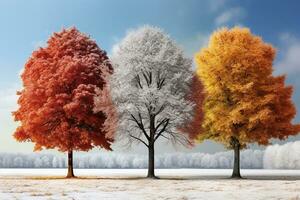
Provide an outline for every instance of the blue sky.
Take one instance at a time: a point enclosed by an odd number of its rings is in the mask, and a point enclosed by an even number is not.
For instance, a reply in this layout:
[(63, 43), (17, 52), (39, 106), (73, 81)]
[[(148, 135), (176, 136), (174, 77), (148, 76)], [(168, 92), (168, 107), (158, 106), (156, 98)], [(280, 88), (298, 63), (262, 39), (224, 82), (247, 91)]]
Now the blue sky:
[[(287, 83), (294, 85), (295, 91), (293, 98), (300, 113), (300, 57), (300, 28), (299, 24), (300, 14), (300, 0), (288, 0), (284, 1), (278, 0), (245, 0), (241, 1), (233, 0), (131, 0), (124, 1), (110, 0), (46, 0), (42, 1), (36, 0), (19, 1), (15, 0), (0, 0), (0, 7), (0, 107), (0, 151), (16, 151), (16, 147), (20, 151), (31, 151), (32, 144), (17, 144), (11, 136), (16, 126), (9, 113), (16, 108), (16, 99), (15, 92), (21, 85), (19, 74), (27, 59), (35, 48), (45, 44), (51, 33), (59, 31), (64, 27), (76, 26), (81, 31), (88, 34), (97, 41), (98, 45), (109, 53), (114, 45), (124, 36), (127, 30), (146, 24), (158, 26), (162, 28), (183, 47), (187, 55), (192, 57), (194, 53), (207, 43), (209, 35), (213, 31), (223, 26), (231, 27), (236, 25), (249, 27), (252, 32), (262, 37), (265, 41), (273, 44), (278, 49), (278, 54), (274, 63), (275, 69), (275, 74), (287, 73)], [(195, 150), (211, 152), (223, 149), (219, 146), (205, 143)], [(295, 121), (300, 122), (299, 113)]]

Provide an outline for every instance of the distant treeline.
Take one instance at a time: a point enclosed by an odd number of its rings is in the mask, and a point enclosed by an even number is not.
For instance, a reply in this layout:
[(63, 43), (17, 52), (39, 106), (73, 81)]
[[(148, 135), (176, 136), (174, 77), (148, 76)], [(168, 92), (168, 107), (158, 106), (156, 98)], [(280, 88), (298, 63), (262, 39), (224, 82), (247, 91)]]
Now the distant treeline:
[[(249, 169), (259, 169), (263, 168), (274, 169), (300, 169), (300, 141), (280, 145), (269, 146), (266, 150), (252, 150), (250, 149), (242, 151), (241, 156), (241, 167)], [(182, 153), (158, 154), (156, 158), (156, 167), (159, 168), (232, 168), (233, 160), (232, 152), (228, 151), (213, 154), (199, 153)], [(110, 152), (103, 152), (101, 153), (92, 153), (84, 155), (78, 155), (74, 157), (74, 167), (77, 168), (147, 168), (147, 155), (129, 154)], [(25, 154), (23, 153), (0, 153), (0, 168), (67, 168), (67, 162), (65, 156), (52, 154), (34, 153)]]

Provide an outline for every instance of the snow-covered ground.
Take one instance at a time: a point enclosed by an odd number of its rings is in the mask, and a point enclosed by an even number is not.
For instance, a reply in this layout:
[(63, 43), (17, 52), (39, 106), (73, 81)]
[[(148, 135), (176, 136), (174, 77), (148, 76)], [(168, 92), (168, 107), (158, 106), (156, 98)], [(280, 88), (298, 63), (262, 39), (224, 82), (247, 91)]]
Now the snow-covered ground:
[(178, 199), (182, 200), (193, 199), (283, 199), (297, 200), (300, 199), (300, 170), (242, 170), (242, 175), (247, 179), (239, 180), (233, 180), (226, 178), (231, 175), (231, 170), (195, 169), (160, 169), (156, 170), (156, 174), (161, 178), (157, 180), (151, 180), (142, 178), (146, 175), (146, 170), (142, 169), (78, 169), (74, 171), (79, 178), (73, 179), (65, 179), (63, 178), (66, 173), (66, 169), (0, 169), (0, 199), (6, 200), (15, 199), (38, 200), (54, 199), (56, 200), (73, 199), (77, 200), (120, 199), (124, 200), (131, 199)]

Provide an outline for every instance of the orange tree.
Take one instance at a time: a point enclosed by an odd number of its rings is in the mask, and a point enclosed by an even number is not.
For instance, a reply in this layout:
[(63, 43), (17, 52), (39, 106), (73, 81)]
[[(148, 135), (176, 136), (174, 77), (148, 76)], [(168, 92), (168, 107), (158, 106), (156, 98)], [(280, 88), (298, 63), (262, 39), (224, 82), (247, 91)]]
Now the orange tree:
[(249, 29), (236, 27), (231, 29), (224, 28), (213, 33), (209, 42), (208, 47), (202, 49), (195, 57), (197, 65), (197, 72), (205, 88), (204, 113), (204, 120), (202, 125), (203, 131), (198, 137), (199, 140), (210, 139), (223, 143), (227, 147), (234, 150), (234, 167), (232, 177), (240, 177), (240, 170), (239, 157), (240, 149), (245, 147), (249, 143), (257, 143), (261, 145), (265, 145), (269, 144), (271, 138), (285, 139), (290, 135), (296, 135), (300, 130), (300, 124), (294, 125), (291, 122), (296, 113), (295, 107), (292, 102), (291, 98), (293, 90), (291, 86), (285, 86), (285, 76), (272, 76), (275, 49), (270, 44), (264, 43), (261, 38), (252, 34)]
[[(85, 35), (81, 33), (75, 28), (63, 29), (60, 33), (56, 33), (49, 39), (47, 47), (36, 49), (25, 65), (24, 71), (21, 77), (23, 81), (23, 90), (19, 92), (19, 107), (17, 111), (13, 113), (15, 120), (21, 122), (13, 136), (19, 141), (30, 141), (35, 143), (35, 150), (58, 148), (59, 151), (68, 152), (68, 173), (67, 177), (73, 177), (73, 150), (80, 150), (87, 151), (95, 147), (101, 147), (110, 150), (110, 146), (113, 141), (113, 135), (114, 129), (112, 124), (106, 122), (107, 116), (113, 116), (106, 112), (114, 110), (103, 106), (103, 110), (99, 104), (99, 98), (97, 98), (98, 103), (97, 111), (95, 111), (94, 99), (102, 92), (107, 94), (106, 82), (107, 78), (113, 71), (112, 67), (105, 52), (100, 49), (95, 42)], [(110, 100), (109, 95), (102, 96), (102, 102)], [(112, 105), (106, 102), (105, 105)]]

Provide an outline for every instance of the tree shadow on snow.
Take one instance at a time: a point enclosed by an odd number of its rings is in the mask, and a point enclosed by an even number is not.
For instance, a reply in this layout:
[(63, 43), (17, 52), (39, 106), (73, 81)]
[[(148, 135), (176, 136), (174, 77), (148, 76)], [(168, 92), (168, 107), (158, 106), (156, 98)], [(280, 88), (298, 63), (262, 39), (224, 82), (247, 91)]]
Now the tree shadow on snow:
[(128, 176), (130, 177), (122, 176), (110, 176), (112, 177), (106, 176), (80, 176), (72, 178), (67, 178), (64, 176), (1, 176), (0, 179), (16, 179), (37, 180), (126, 180), (124, 181), (133, 180), (170, 180), (185, 181), (192, 180), (190, 181), (203, 180), (207, 181), (226, 180), (237, 180), (235, 181), (242, 180), (240, 181), (247, 180), (264, 180), (277, 181), (275, 180), (282, 181), (291, 181), (300, 180), (300, 176), (242, 176), (244, 177), (240, 179), (236, 179), (226, 176), (192, 176), (188, 177), (178, 176), (158, 176), (157, 179), (149, 178), (141, 176)]
[(177, 176), (179, 177), (159, 177), (159, 179), (164, 180), (203, 180), (207, 181), (224, 180), (242, 180), (240, 181), (247, 180), (268, 180), (277, 181), (275, 180), (282, 181), (291, 181), (300, 180), (300, 176), (244, 176), (241, 178), (233, 178), (226, 176), (201, 176), (185, 177), (181, 177)]

